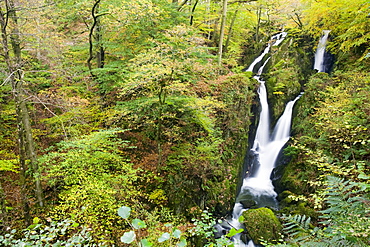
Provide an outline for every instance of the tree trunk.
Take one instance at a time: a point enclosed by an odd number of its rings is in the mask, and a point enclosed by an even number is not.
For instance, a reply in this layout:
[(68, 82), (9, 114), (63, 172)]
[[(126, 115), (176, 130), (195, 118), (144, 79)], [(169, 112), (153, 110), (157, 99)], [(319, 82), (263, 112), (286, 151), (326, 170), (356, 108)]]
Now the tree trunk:
[(19, 98), (16, 102), (17, 125), (18, 129), (18, 143), (19, 149), (20, 177), (20, 188), (21, 198), (23, 206), (23, 215), (25, 222), (26, 226), (27, 225), (31, 224), (30, 210), (29, 199), (29, 192), (27, 187), (28, 175), (26, 161), (26, 152), (25, 135), (25, 131), (23, 127), (21, 116), (21, 108), (19, 104), (18, 105), (19, 100)]
[(190, 21), (190, 26), (192, 26), (193, 25), (194, 13), (197, 5), (199, 1), (200, 0), (196, 0), (195, 4), (194, 4), (191, 12)]
[(218, 49), (218, 64), (220, 67), (222, 60), (223, 48), (223, 44), (224, 32), (226, 23), (227, 5), (227, 0), (225, 0), (223, 1), (222, 16), (221, 22), (220, 35)]
[[(15, 6), (13, 0), (5, 0), (6, 10), (4, 13), (0, 8), (0, 20), (3, 51), (3, 56), (6, 63), (9, 74), (8, 79), (11, 84), (16, 107), (18, 129), (19, 151), (21, 170), (21, 190), (24, 206), (24, 213), (26, 221), (29, 215), (27, 195), (26, 188), (28, 167), (26, 165), (26, 160), (30, 161), (31, 172), (29, 176), (35, 185), (35, 196), (40, 207), (44, 206), (43, 199), (43, 194), (41, 184), (40, 175), (35, 148), (35, 144), (32, 136), (32, 132), (28, 110), (26, 104), (26, 97), (24, 96), (23, 83), (23, 77), (21, 53), (20, 33), (18, 27), (18, 20)], [(8, 40), (8, 35), (7, 31), (10, 23), (12, 28), (10, 35), (10, 43)], [(11, 58), (10, 53), (9, 43), (11, 44), (13, 54), (15, 58)]]
[(159, 107), (158, 105), (157, 124), (157, 137), (156, 137), (158, 152), (158, 167), (161, 167), (162, 163), (162, 128), (163, 112), (163, 108), (165, 103), (166, 97), (165, 82), (163, 81), (161, 81), (159, 86), (160, 86), (158, 94), (158, 99)]
[(239, 9), (236, 9), (233, 16), (229, 29), (227, 39), (225, 43), (224, 51), (227, 52), (230, 40), (232, 35), (233, 27), (234, 24), (237, 16), (238, 10)]
[(14, 91), (15, 96), (17, 111), (17, 117), (18, 123), (23, 134), (24, 140), (21, 144), (24, 145), (26, 156), (29, 160), (32, 171), (33, 178), (35, 185), (35, 193), (37, 201), (40, 207), (43, 207), (43, 195), (41, 183), (41, 177), (40, 170), (38, 164), (37, 157), (35, 149), (35, 145), (32, 134), (32, 130), (28, 111), (23, 93), (22, 83), (22, 77), (21, 81), (16, 83), (20, 85), (15, 87), (15, 93)]
[[(95, 76), (93, 72), (91, 71), (93, 70), (92, 61), (94, 58), (94, 43), (93, 45), (94, 37), (94, 32), (96, 27), (99, 26), (100, 26), (99, 15), (97, 15), (98, 9), (99, 9), (99, 5), (101, 0), (97, 0), (94, 4), (91, 11), (91, 14), (93, 18), (93, 22), (90, 28), (89, 35), (89, 56), (87, 60), (87, 64), (92, 78), (95, 78)], [(99, 65), (99, 60), (101, 60), (101, 58), (97, 57), (98, 61), (98, 67)], [(98, 32), (97, 37), (100, 37), (98, 36), (102, 34)], [(98, 48), (98, 52), (97, 54), (99, 55), (100, 50)]]
[[(211, 9), (211, 0), (207, 0), (206, 7), (206, 11), (207, 15), (209, 15), (210, 17)], [(206, 22), (209, 30), (211, 30), (211, 22), (208, 18), (208, 21), (206, 18)], [(208, 31), (207, 37), (209, 41), (211, 38), (211, 31)]]
[(256, 32), (256, 36), (255, 40), (257, 44), (259, 41), (259, 32), (261, 20), (262, 8), (261, 6), (258, 6), (257, 13), (257, 23)]
[(97, 19), (96, 33), (97, 49), (96, 58), (97, 56), (97, 67), (100, 68), (104, 68), (105, 60), (105, 53), (103, 45), (103, 39), (101, 23), (100, 19), (101, 18)]
[(218, 37), (219, 36), (218, 29), (219, 23), (219, 19), (217, 19), (213, 24), (213, 31), (212, 40), (211, 40), (214, 45), (218, 43), (219, 42)]

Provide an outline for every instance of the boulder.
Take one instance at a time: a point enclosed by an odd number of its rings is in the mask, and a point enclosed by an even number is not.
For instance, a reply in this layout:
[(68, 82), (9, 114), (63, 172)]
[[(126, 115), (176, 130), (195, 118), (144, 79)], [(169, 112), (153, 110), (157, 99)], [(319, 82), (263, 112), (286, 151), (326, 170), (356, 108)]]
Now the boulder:
[(272, 242), (278, 241), (281, 232), (283, 227), (279, 220), (275, 215), (271, 209), (261, 207), (257, 209), (250, 209), (243, 212), (244, 221), (243, 222), (247, 230), (249, 239), (252, 239), (255, 244), (260, 244), (260, 239), (262, 238), (267, 241), (271, 243)]

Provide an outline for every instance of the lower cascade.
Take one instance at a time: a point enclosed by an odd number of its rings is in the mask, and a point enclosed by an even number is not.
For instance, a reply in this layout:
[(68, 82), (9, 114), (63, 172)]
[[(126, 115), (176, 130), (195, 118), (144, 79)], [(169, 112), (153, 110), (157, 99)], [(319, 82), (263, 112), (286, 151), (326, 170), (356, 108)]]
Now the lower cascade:
[[(260, 103), (260, 112), (259, 121), (254, 142), (252, 147), (249, 151), (251, 157), (253, 157), (250, 162), (252, 166), (251, 172), (244, 177), (240, 192), (236, 199), (231, 219), (216, 228), (224, 228), (227, 224), (229, 229), (234, 228), (238, 230), (245, 227), (239, 222), (239, 218), (244, 211), (248, 210), (248, 205), (258, 208), (263, 207), (277, 208), (276, 194), (274, 187), (270, 178), (280, 151), (289, 139), (291, 124), (293, 107), (295, 103), (301, 96), (301, 94), (287, 104), (283, 113), (277, 122), (273, 131), (270, 131), (269, 106), (267, 99), (267, 94), (265, 82), (261, 77), (262, 72), (269, 59), (268, 57), (263, 64), (258, 69), (258, 74), (254, 77), (260, 84), (258, 92)], [(246, 71), (253, 71), (256, 64), (263, 60), (264, 56), (267, 55), (271, 46), (280, 44), (287, 35), (283, 32), (272, 37), (271, 41), (264, 51), (249, 67)], [(243, 247), (244, 246), (250, 247), (255, 246), (251, 239), (245, 243), (241, 238), (241, 232), (232, 237), (235, 246)]]

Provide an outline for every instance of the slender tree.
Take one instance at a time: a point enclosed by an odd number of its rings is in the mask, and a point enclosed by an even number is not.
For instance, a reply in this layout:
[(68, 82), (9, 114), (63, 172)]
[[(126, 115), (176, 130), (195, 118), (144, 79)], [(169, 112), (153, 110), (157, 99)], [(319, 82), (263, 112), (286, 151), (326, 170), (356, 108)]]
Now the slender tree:
[(190, 21), (190, 25), (193, 25), (194, 15), (196, 7), (198, 4), (199, 0), (196, 0), (196, 1), (193, 6), (191, 12)]
[(218, 65), (220, 66), (222, 61), (223, 47), (223, 41), (225, 29), (226, 24), (227, 6), (227, 0), (224, 0), (223, 2), (222, 15), (221, 22), (220, 35), (218, 49)]
[(230, 27), (229, 27), (227, 39), (225, 43), (225, 47), (224, 49), (226, 53), (228, 48), (228, 47), (232, 34), (234, 25), (239, 9), (238, 7), (235, 11), (231, 21)]
[[(29, 113), (27, 107), (27, 97), (24, 88), (24, 81), (23, 77), (24, 73), (22, 65), (22, 59), (21, 54), (22, 50), (20, 33), (17, 14), (17, 9), (13, 1), (14, 0), (5, 0), (0, 9), (1, 41), (3, 50), (3, 57), (7, 67), (8, 73), (7, 82), (11, 83), (13, 96), (15, 101), (18, 129), (19, 154), (20, 160), (22, 194), (24, 207), (24, 212), (26, 221), (29, 219), (28, 214), (28, 201), (26, 197), (28, 188), (26, 188), (26, 184), (29, 179), (35, 184), (35, 196), (39, 206), (44, 206), (43, 193), (41, 185), (40, 176), (34, 140), (33, 139)], [(29, 163), (30, 170), (29, 168), (27, 163)]]
[[(96, 0), (92, 8), (91, 13), (93, 20), (93, 22), (90, 28), (89, 35), (89, 56), (87, 60), (87, 64), (89, 68), (90, 74), (94, 77), (92, 70), (93, 69), (92, 62), (92, 61), (95, 57), (97, 61), (97, 68), (103, 68), (104, 66), (104, 55), (105, 53), (104, 48), (102, 44), (102, 30), (100, 17), (106, 14), (102, 13), (99, 13), (99, 7), (101, 0)], [(94, 39), (96, 42), (96, 49), (95, 47), (96, 52), (94, 52)]]
[(259, 5), (256, 12), (257, 20), (257, 24), (256, 29), (255, 40), (257, 44), (259, 41), (259, 34), (261, 22), (262, 14), (262, 7), (263, 6)]

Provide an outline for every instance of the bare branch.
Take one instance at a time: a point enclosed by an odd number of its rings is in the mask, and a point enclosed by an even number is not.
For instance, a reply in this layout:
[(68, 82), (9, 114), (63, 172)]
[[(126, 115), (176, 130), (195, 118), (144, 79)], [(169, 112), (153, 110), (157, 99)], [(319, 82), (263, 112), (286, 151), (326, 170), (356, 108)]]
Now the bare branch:
[(2, 84), (0, 84), (0, 86), (2, 86), (6, 84), (7, 82), (11, 81), (11, 79), (14, 74), (19, 72), (21, 70), (19, 69), (14, 71), (10, 74), (9, 75), (5, 80), (4, 80)]
[(177, 10), (180, 11), (184, 5), (188, 2), (188, 0), (185, 0), (178, 6)]
[(235, 1), (228, 3), (229, 5), (237, 3), (248, 3), (254, 1), (258, 1), (256, 0), (238, 0), (236, 1)]
[(41, 99), (34, 95), (31, 95), (29, 96), (35, 98), (38, 102), (39, 103), (43, 105), (45, 109), (49, 112), (55, 117), (57, 117), (61, 124), (62, 130), (63, 128), (64, 135), (66, 138), (67, 139), (68, 139), (64, 124), (63, 122), (58, 115), (57, 115), (46, 106), (47, 103), (43, 102)]

